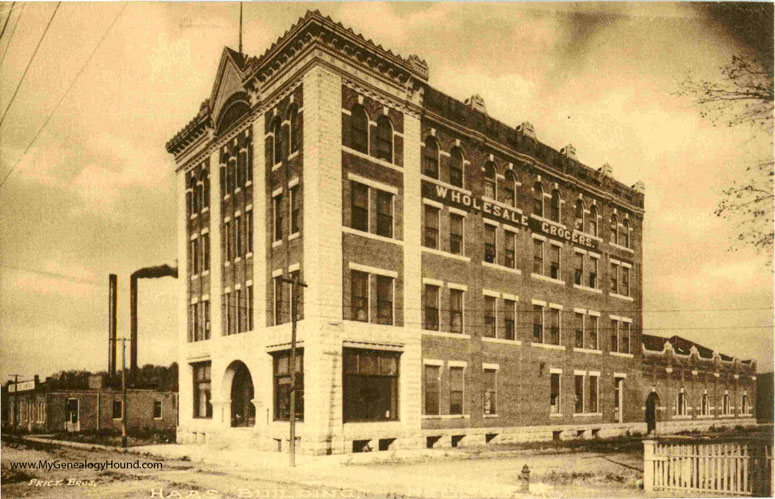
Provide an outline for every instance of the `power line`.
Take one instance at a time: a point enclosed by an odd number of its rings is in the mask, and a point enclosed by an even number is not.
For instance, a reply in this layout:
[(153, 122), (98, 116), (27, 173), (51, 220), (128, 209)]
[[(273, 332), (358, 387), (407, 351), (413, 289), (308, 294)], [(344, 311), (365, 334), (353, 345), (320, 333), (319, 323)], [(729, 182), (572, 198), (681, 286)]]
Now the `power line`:
[(59, 100), (26, 148), (18, 160), (3, 178), (0, 182), (0, 189), (4, 185), (8, 178), (21, 162), (27, 153), (40, 135), (43, 130), (48, 124), (59, 107), (85, 69), (112, 28), (116, 23), (126, 7), (127, 3), (124, 3), (121, 9), (103, 34), (91, 53)]
[(9, 13), (5, 21), (3, 27), (1, 32), (0, 30), (0, 39), (2, 39), (9, 21), (12, 15), (14, 7), (16, 3), (15, 1), (14, 1), (11, 6), (9, 12)]
[(8, 52), (15, 33), (18, 26), (23, 15), (26, 6), (25, 2), (22, 6), (16, 21), (9, 36), (8, 41), (4, 50), (1, 58), (0, 56), (0, 66), (1, 66)]
[(9, 103), (0, 119), (0, 126), (1, 126), (21, 86), (25, 79), (27, 73), (48, 31), (59, 8), (61, 4), (60, 0), (57, 4), (46, 26), (44, 31), (39, 40), (31, 57), (28, 62), (26, 67), (9, 102)]

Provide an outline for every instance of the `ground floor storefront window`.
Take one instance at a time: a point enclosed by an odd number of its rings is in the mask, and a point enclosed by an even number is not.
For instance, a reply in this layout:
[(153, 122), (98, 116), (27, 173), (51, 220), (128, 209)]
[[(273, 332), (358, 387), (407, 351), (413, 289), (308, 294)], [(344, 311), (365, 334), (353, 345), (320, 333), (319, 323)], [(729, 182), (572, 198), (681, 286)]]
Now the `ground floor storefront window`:
[(343, 353), (344, 358), (343, 389), (343, 417), (345, 422), (364, 421), (389, 421), (398, 419), (398, 404), (399, 352), (352, 349), (345, 349)]
[(193, 372), (193, 382), (194, 388), (193, 392), (194, 404), (193, 418), (212, 418), (211, 389), (211, 362), (201, 362), (203, 363), (192, 364)]
[[(274, 420), (290, 421), (291, 391), (290, 351), (283, 351), (274, 354)], [(304, 420), (304, 381), (303, 358), (303, 350), (300, 349), (296, 351), (295, 407), (295, 420)]]

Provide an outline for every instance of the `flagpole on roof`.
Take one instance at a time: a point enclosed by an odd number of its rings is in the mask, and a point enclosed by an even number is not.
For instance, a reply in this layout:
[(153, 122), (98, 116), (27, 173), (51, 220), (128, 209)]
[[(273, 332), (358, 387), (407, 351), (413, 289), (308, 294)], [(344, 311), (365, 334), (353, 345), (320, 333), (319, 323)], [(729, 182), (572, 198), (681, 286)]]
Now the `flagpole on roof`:
[(242, 41), (243, 19), (243, 2), (240, 2), (240, 11), (239, 32), (239, 53), (241, 57), (243, 51), (242, 48)]

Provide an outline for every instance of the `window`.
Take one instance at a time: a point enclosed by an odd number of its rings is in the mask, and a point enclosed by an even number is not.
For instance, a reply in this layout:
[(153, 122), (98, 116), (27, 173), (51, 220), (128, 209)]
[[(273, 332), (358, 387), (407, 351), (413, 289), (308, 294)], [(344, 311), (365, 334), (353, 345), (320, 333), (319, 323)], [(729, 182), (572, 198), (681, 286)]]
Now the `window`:
[(241, 258), (242, 254), (242, 232), (241, 221), (240, 217), (235, 217), (233, 225), (234, 238), (235, 244), (235, 254), (236, 258)]
[(503, 193), (502, 198), (502, 202), (508, 205), (516, 208), (516, 191), (517, 181), (514, 173), (512, 170), (508, 170), (505, 176), (505, 180), (503, 183), (502, 191)]
[(195, 275), (199, 273), (199, 260), (198, 239), (195, 239), (190, 242), (190, 258), (191, 272)]
[(579, 199), (576, 203), (575, 208), (575, 221), (574, 228), (578, 231), (584, 231), (584, 206), (583, 202)]
[(484, 169), (484, 197), (492, 199), (496, 199), (497, 184), (496, 177), (496, 169), (494, 163), (490, 162), (486, 162)]
[(114, 400), (112, 404), (112, 418), (115, 419), (122, 419), (123, 415), (123, 405), (122, 400)]
[(551, 324), (550, 337), (549, 344), (560, 345), (561, 337), (560, 321), (561, 315), (561, 310), (552, 307), (551, 312)]
[(279, 194), (273, 198), (273, 209), (274, 231), (274, 241), (279, 241), (283, 239), (283, 194)]
[(351, 145), (352, 149), (365, 154), (368, 154), (368, 139), (369, 119), (364, 108), (360, 105), (355, 105), (351, 110)]
[(196, 341), (197, 326), (196, 325), (197, 315), (196, 313), (197, 309), (196, 304), (189, 304), (189, 319), (188, 323), (189, 327), (188, 334), (188, 341)]
[(210, 200), (209, 202), (210, 196), (210, 184), (209, 175), (204, 177), (203, 183), (202, 204), (204, 208), (209, 208)]
[(574, 375), (574, 412), (578, 414), (584, 412), (584, 375)]
[(618, 352), (619, 347), (618, 344), (618, 320), (611, 320), (611, 337), (610, 352)]
[(589, 375), (589, 391), (588, 404), (587, 411), (591, 413), (599, 413), (598, 404), (598, 376), (594, 375)]
[(202, 187), (201, 183), (197, 183), (194, 189), (192, 196), (192, 213), (199, 213), (201, 209), (201, 195)]
[(630, 270), (628, 267), (622, 266), (621, 270), (622, 272), (621, 286), (620, 293), (625, 296), (630, 296)]
[(574, 344), (575, 348), (584, 348), (584, 314), (575, 311), (574, 318), (575, 342)]
[(540, 183), (536, 183), (533, 188), (534, 194), (534, 203), (533, 214), (540, 217), (544, 217), (544, 193), (542, 185)]
[(162, 419), (162, 401), (156, 400), (155, 402), (154, 400), (153, 411), (153, 419)]
[(297, 108), (294, 105), (289, 112), (290, 134), (290, 152), (293, 153), (299, 150), (299, 141), (301, 134), (299, 123), (299, 117)]
[(236, 318), (235, 325), (235, 332), (239, 333), (244, 331), (244, 327), (243, 320), (244, 317), (242, 297), (242, 290), (235, 290), (235, 303), (234, 305)]
[[(246, 217), (245, 224), (246, 222), (247, 240), (247, 253), (250, 254), (253, 252), (253, 211), (246, 211)], [(209, 247), (209, 239), (205, 242), (207, 242)]]
[[(226, 166), (225, 164), (220, 166), (220, 185), (222, 193), (224, 200), (229, 194), (229, 192), (227, 183), (228, 179)], [(189, 201), (189, 208), (191, 205)], [(190, 202), (190, 197), (189, 200)]]
[(742, 396), (741, 403), (741, 414), (744, 415), (750, 415), (749, 408), (750, 410), (747, 394), (743, 394)]
[(503, 339), (510, 340), (516, 340), (516, 301), (507, 299), (504, 302), (504, 318)]
[(631, 229), (629, 220), (625, 218), (622, 228), (622, 235), (619, 239), (626, 248), (631, 248)]
[(597, 289), (598, 265), (598, 259), (591, 256), (590, 261), (588, 279), (588, 286), (593, 289)]
[(574, 284), (579, 286), (583, 285), (584, 261), (584, 255), (580, 253), (574, 253)]
[(497, 415), (497, 370), (493, 369), (484, 369), (484, 401), (483, 406), (485, 415)]
[(352, 319), (358, 321), (369, 322), (369, 274), (358, 271), (352, 271)]
[(621, 399), (623, 391), (623, 386), (624, 378), (618, 377), (614, 377), (614, 409), (618, 419), (618, 414), (621, 409)]
[(229, 160), (227, 167), (227, 190), (229, 193), (233, 193), (236, 187), (236, 159), (233, 158)]
[(544, 265), (543, 253), (544, 249), (544, 242), (538, 239), (533, 239), (533, 273), (543, 275)]
[(485, 239), (484, 244), (484, 261), (488, 263), (496, 263), (496, 227), (489, 224), (485, 224), (484, 231), (484, 235)]
[(205, 362), (203, 363), (192, 364), (193, 374), (193, 383), (194, 387), (193, 394), (193, 403), (194, 405), (193, 418), (212, 418), (211, 389), (211, 362)]
[(227, 220), (224, 224), (223, 236), (224, 242), (223, 246), (225, 247), (226, 251), (226, 258), (225, 262), (230, 262), (233, 258), (233, 238), (232, 222)]
[(463, 401), (464, 379), (464, 367), (450, 367), (450, 403), (449, 414), (454, 415), (459, 415), (463, 414)]
[(222, 299), (223, 299), (222, 304), (223, 313), (222, 314), (223, 317), (222, 324), (223, 329), (222, 332), (223, 336), (231, 334), (231, 314), (230, 293), (224, 293)]
[(462, 151), (458, 148), (453, 148), (450, 157), (449, 180), (450, 184), (457, 187), (463, 188), (464, 180), (463, 170), (464, 162)]
[(550, 373), (550, 410), (551, 414), (561, 414), (560, 395), (560, 373)]
[[(253, 178), (253, 147), (252, 142), (248, 145), (248, 155), (246, 171), (247, 182), (252, 182)], [(206, 178), (205, 185), (205, 189), (209, 196), (209, 182)]]
[[(284, 351), (275, 354), (273, 359), (274, 369), (274, 420), (285, 421), (290, 421), (291, 395), (291, 372), (290, 368), (291, 364), (290, 351)], [(295, 359), (295, 398), (294, 402), (295, 410), (295, 420), (304, 420), (304, 374), (303, 349), (297, 349)]]
[[(701, 402), (701, 415), (706, 416), (710, 415), (709, 396), (706, 392), (702, 395)], [(744, 402), (746, 399), (744, 395), (744, 397)]]
[(724, 394), (722, 398), (722, 415), (730, 415), (730, 409), (729, 396), (728, 394)]
[(377, 234), (384, 237), (393, 238), (393, 194), (378, 190), (376, 194), (377, 202)]
[(551, 203), (551, 212), (550, 214), (551, 220), (559, 223), (561, 218), (561, 200), (559, 191), (556, 189), (552, 192)]
[(424, 414), (427, 415), (439, 415), (440, 397), (440, 367), (432, 365), (425, 365), (424, 368), (425, 407)]
[(424, 327), (427, 330), (439, 330), (439, 287), (434, 285), (426, 284), (425, 286), (424, 299), (425, 316)]
[(589, 338), (587, 348), (595, 350), (599, 350), (598, 337), (598, 324), (599, 320), (597, 316), (589, 315), (589, 321), (588, 336)]
[(297, 234), (300, 230), (300, 220), (301, 208), (300, 204), (301, 199), (299, 193), (299, 186), (297, 185), (292, 187), (290, 191), (291, 199), (291, 219), (290, 234)]
[(463, 333), (463, 291), (456, 289), (450, 289), (450, 332), (457, 333)]
[(398, 419), (398, 402), (399, 352), (376, 351), (355, 349), (344, 349), (343, 417), (344, 422), (355, 421), (385, 421)]
[(357, 230), (368, 232), (369, 228), (369, 190), (367, 186), (352, 181), (352, 227)]
[(611, 262), (609, 267), (610, 285), (610, 293), (617, 294), (618, 290), (618, 279), (617, 281), (618, 273), (618, 265)]
[(516, 260), (515, 256), (516, 250), (516, 234), (509, 231), (505, 231), (505, 236), (504, 241), (505, 245), (504, 258), (504, 265), (509, 268), (516, 269)]
[(680, 392), (677, 397), (676, 414), (680, 416), (687, 415), (687, 406), (686, 395), (682, 388)]
[[(253, 289), (252, 285), (246, 287), (247, 293), (246, 292), (247, 304), (247, 330), (252, 331), (254, 326), (253, 317), (254, 319), (253, 298)], [(209, 303), (206, 302), (208, 306), (208, 316), (209, 314)], [(208, 322), (209, 322), (209, 317), (207, 318)]]
[(425, 224), (424, 227), (424, 245), (429, 248), (438, 249), (438, 245), (439, 241), (438, 237), (439, 227), (439, 215), (440, 211), (438, 208), (428, 205), (424, 205)]
[(554, 279), (561, 279), (560, 258), (560, 254), (561, 250), (560, 246), (552, 244), (548, 247), (550, 247), (550, 277)]
[(244, 187), (246, 174), (245, 176), (247, 157), (246, 152), (242, 151), (237, 155), (236, 178), (236, 187), (240, 188)]
[(393, 159), (393, 128), (391, 123), (387, 116), (382, 115), (377, 119), (376, 156), (378, 158), (392, 163)]
[(630, 337), (631, 323), (625, 321), (620, 329), (621, 338), (619, 348), (620, 346), (620, 352), (625, 353), (630, 353)]
[(202, 326), (203, 330), (200, 339), (206, 340), (210, 340), (210, 304), (209, 300), (204, 300), (206, 301), (201, 302), (202, 318)]
[(393, 325), (393, 278), (384, 276), (376, 275), (377, 285), (377, 323), (385, 325)]
[(590, 211), (587, 228), (588, 227), (587, 232), (594, 237), (598, 237), (598, 212), (596, 206), (592, 204)]
[(278, 276), (274, 278), (274, 324), (279, 325), (287, 322), (286, 312), (286, 307), (284, 301), (284, 283), (282, 280), (282, 276)]
[(202, 236), (202, 256), (203, 270), (207, 272), (210, 268), (210, 238), (209, 233)]
[(279, 118), (275, 120), (273, 127), (274, 144), (274, 148), (273, 165), (280, 163), (282, 159), (283, 144), (282, 129), (280, 120)]
[(436, 140), (429, 136), (425, 141), (425, 145), (423, 151), (423, 174), (434, 179), (439, 179), (439, 149)]
[(614, 244), (618, 244), (618, 220), (616, 216), (612, 214), (610, 224), (610, 243)]
[(543, 343), (543, 337), (544, 333), (543, 328), (543, 307), (540, 305), (533, 305), (533, 341), (539, 343)]
[(458, 214), (450, 213), (450, 252), (454, 254), (463, 254), (464, 234), (464, 217)]
[(484, 314), (484, 320), (485, 326), (484, 335), (485, 337), (494, 338), (497, 336), (496, 313), (496, 298), (492, 296), (484, 296), (484, 303), (485, 307)]

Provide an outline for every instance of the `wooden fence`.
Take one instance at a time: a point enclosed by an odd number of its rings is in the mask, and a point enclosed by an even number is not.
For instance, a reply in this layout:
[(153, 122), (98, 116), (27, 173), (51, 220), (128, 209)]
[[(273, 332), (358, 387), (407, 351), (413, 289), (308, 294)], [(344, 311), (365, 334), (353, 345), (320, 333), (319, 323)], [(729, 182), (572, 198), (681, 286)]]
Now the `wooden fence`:
[(743, 496), (771, 497), (773, 493), (773, 484), (772, 447), (763, 443), (717, 444), (673, 444), (663, 443), (653, 440), (645, 440), (644, 445), (644, 491), (674, 490)]

